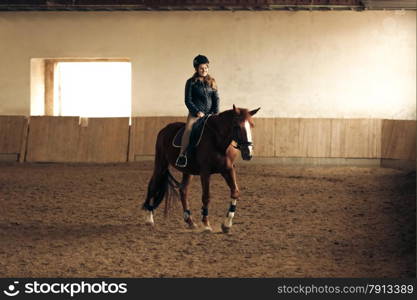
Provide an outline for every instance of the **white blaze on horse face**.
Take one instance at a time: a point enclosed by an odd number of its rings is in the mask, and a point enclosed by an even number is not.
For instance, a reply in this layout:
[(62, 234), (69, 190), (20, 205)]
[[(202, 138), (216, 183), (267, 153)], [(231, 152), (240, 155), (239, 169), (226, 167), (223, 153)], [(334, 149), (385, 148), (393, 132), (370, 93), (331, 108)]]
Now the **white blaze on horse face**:
[[(253, 142), (252, 140), (251, 129), (249, 121), (245, 121), (245, 127), (247, 139), (247, 141), (251, 143)], [(252, 157), (253, 147), (252, 145), (251, 145), (247, 148), (249, 148), (249, 153)]]

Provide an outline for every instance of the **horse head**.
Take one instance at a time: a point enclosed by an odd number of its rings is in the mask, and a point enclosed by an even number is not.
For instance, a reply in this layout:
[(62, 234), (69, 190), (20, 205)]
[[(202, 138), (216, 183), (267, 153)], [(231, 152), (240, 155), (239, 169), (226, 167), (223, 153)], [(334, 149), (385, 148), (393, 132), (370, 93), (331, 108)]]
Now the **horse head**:
[(254, 123), (252, 117), (254, 115), (259, 111), (260, 107), (256, 109), (250, 111), (247, 109), (242, 108), (238, 108), (233, 105), (233, 130), (232, 139), (238, 144), (234, 147), (241, 151), (242, 159), (245, 160), (249, 160), (252, 158), (253, 148), (253, 142), (252, 137), (251, 130), (254, 126)]

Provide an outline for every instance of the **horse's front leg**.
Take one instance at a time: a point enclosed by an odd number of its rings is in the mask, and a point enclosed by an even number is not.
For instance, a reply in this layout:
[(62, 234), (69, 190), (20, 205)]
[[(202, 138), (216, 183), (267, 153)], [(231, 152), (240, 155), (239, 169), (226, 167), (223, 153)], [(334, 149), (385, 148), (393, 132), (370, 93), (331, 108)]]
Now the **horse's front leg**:
[(180, 194), (181, 202), (183, 207), (183, 211), (184, 221), (188, 224), (189, 228), (195, 228), (197, 227), (192, 218), (188, 200), (187, 198), (188, 194), (188, 189), (192, 176), (188, 174), (184, 173), (183, 174), (180, 190)]
[(202, 204), (203, 202), (202, 211), (202, 222), (204, 226), (204, 231), (211, 232), (212, 230), (208, 218), (208, 208), (210, 200), (210, 193), (209, 189), (210, 181), (210, 174), (208, 173), (202, 173), (200, 175), (202, 187)]
[(240, 193), (236, 182), (236, 177), (235, 168), (233, 167), (222, 173), (222, 177), (223, 176), (231, 191), (231, 198), (232, 198), (228, 211), (225, 221), (222, 224), (222, 231), (225, 233), (229, 232), (232, 226), (232, 222), (236, 209), (237, 201), (240, 197)]

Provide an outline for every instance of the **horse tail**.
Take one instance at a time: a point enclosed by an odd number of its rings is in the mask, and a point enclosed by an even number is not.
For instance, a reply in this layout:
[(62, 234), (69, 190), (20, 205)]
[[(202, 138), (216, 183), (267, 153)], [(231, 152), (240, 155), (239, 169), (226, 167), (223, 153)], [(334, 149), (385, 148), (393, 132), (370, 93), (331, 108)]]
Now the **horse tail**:
[(167, 168), (163, 173), (158, 176), (153, 176), (149, 183), (148, 188), (147, 195), (146, 199), (150, 199), (148, 206), (146, 200), (142, 207), (143, 209), (147, 209), (151, 208), (152, 210), (157, 208), (162, 203), (164, 199), (166, 200), (164, 212), (166, 216), (170, 210), (173, 206), (174, 200), (178, 198), (178, 194), (177, 189), (179, 188), (180, 184), (173, 176)]
[(158, 135), (156, 145), (155, 159), (154, 172), (149, 182), (147, 191), (147, 195), (144, 204), (142, 205), (142, 209), (149, 210), (153, 210), (157, 208), (163, 201), (165, 198), (165, 207), (164, 214), (167, 215), (173, 206), (174, 201), (179, 197), (177, 190), (180, 186), (180, 184), (173, 176), (170, 172), (168, 166), (169, 165), (167, 160), (164, 156), (164, 148), (162, 142), (162, 130)]

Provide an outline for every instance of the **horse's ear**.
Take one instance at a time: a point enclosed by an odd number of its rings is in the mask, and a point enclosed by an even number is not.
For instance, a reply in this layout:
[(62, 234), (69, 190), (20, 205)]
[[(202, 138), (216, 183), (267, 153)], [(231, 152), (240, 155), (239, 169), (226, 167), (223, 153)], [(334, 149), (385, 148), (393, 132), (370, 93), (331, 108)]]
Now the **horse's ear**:
[(252, 116), (256, 114), (260, 109), (260, 107), (251, 111), (249, 111), (249, 114)]
[(233, 112), (234, 110), (235, 114), (239, 115), (237, 114), (241, 114), (240, 113), (239, 107), (238, 109), (233, 103)]

